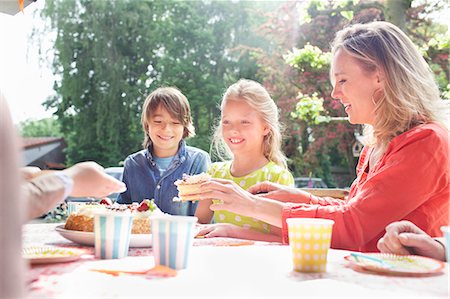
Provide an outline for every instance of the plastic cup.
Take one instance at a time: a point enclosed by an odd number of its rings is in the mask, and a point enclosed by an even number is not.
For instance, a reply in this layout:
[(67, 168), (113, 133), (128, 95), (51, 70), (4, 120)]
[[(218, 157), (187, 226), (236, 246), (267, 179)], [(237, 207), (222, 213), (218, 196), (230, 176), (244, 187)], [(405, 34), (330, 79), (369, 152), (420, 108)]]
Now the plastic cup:
[(450, 231), (450, 226), (442, 226), (441, 229), (442, 233), (443, 231), (445, 245), (446, 249), (446, 259), (450, 266)]
[(293, 270), (300, 272), (326, 272), (327, 256), (330, 245), (332, 232), (333, 220), (316, 218), (287, 218), (289, 241), (292, 252), (293, 264)]
[(78, 212), (81, 206), (85, 205), (87, 203), (81, 202), (68, 202), (67, 205), (67, 209), (68, 215)]
[(153, 240), (153, 250), (155, 261), (155, 265), (161, 265), (166, 266), (172, 269), (178, 270), (187, 268), (190, 252), (195, 234), (195, 225), (198, 219), (197, 217), (185, 216), (163, 215), (151, 217), (151, 225)]
[(128, 211), (118, 212), (110, 211), (94, 212), (95, 258), (106, 259), (119, 259), (127, 256), (129, 247), (132, 224), (132, 214)]

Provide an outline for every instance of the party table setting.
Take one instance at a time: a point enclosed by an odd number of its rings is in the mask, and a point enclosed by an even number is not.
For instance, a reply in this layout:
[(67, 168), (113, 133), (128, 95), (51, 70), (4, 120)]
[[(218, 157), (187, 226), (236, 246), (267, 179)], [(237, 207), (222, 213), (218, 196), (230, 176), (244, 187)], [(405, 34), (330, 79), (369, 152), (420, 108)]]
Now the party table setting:
[[(305, 226), (317, 230), (305, 232), (303, 223), (292, 221), (290, 232), (291, 246), (274, 243), (225, 238), (195, 238), (195, 217), (162, 216), (152, 220), (152, 234), (136, 237), (128, 234), (128, 239), (147, 238), (151, 240), (130, 242), (121, 250), (117, 244), (110, 247), (100, 246), (96, 234), (83, 232), (67, 232), (61, 223), (26, 224), (23, 228), (23, 255), (29, 266), (27, 274), (27, 289), (30, 298), (131, 298), (135, 297), (162, 298), (449, 298), (449, 264), (418, 256), (407, 256), (403, 257), (329, 249), (330, 231), (325, 223)], [(111, 248), (116, 248), (115, 257)], [(84, 235), (73, 237), (78, 233)]]

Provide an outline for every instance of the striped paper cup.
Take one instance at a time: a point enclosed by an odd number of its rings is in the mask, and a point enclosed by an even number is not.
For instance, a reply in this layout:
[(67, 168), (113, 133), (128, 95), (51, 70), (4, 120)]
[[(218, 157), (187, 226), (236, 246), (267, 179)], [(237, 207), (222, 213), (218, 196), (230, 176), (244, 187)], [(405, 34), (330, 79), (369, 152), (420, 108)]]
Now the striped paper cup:
[(176, 270), (187, 268), (188, 261), (190, 252), (195, 234), (195, 225), (198, 219), (198, 217), (166, 215), (157, 216), (151, 217), (151, 223), (153, 239), (153, 250), (155, 261), (155, 265), (163, 265)]
[(86, 205), (86, 203), (84, 202), (68, 202), (67, 205), (67, 209), (68, 215), (72, 214), (73, 213), (77, 213), (81, 206)]
[(132, 224), (132, 214), (128, 211), (123, 212), (105, 211), (94, 213), (94, 224), (95, 246), (95, 257), (102, 259), (116, 259), (126, 257), (128, 253)]

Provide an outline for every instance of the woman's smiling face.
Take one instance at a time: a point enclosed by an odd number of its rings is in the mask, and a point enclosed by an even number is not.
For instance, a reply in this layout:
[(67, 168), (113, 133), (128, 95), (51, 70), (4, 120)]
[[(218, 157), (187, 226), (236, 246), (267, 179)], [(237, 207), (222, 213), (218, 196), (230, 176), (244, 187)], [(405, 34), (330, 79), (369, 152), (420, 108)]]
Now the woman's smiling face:
[(377, 101), (376, 95), (377, 91), (381, 91), (383, 84), (378, 71), (369, 72), (363, 69), (360, 62), (342, 49), (338, 49), (333, 57), (331, 77), (333, 88), (331, 95), (334, 99), (339, 99), (344, 106), (349, 119), (350, 123), (355, 124), (365, 124), (374, 125), (375, 119), (375, 101)]

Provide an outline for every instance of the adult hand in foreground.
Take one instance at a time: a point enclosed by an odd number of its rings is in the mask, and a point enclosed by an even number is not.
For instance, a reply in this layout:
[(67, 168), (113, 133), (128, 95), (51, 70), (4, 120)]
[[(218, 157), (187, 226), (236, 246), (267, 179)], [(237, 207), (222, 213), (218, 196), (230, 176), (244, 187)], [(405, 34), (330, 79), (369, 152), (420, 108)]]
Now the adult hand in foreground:
[(103, 167), (94, 162), (82, 162), (62, 171), (65, 174), (73, 180), (73, 188), (70, 195), (76, 197), (95, 197), (99, 198), (107, 196), (112, 193), (120, 193), (125, 191), (126, 187), (124, 183), (105, 173)]
[(27, 166), (25, 167), (21, 167), (19, 170), (21, 176), (23, 180), (27, 181), (32, 179), (38, 175), (40, 172), (41, 174), (41, 170), (39, 167), (33, 166)]
[(409, 221), (403, 221), (393, 222), (386, 227), (386, 233), (378, 242), (377, 246), (380, 251), (384, 253), (391, 253), (403, 255), (414, 254), (445, 261), (445, 249), (442, 243), (438, 242), (423, 231), (414, 224)]

